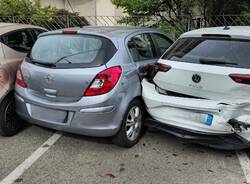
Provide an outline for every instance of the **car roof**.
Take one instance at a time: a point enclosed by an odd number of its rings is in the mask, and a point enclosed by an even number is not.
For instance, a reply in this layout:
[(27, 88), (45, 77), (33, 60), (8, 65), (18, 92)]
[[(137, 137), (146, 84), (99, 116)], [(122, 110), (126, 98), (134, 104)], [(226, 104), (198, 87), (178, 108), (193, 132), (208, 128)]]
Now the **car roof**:
[(111, 27), (104, 27), (92, 26), (88, 26), (83, 28), (79, 31), (87, 31), (94, 32), (107, 35), (107, 36), (112, 37), (122, 37), (138, 32), (144, 32), (156, 31), (156, 29), (149, 28), (143, 27), (127, 27), (123, 26)]
[(187, 37), (200, 37), (203, 35), (209, 35), (226, 36), (230, 36), (231, 38), (246, 39), (250, 39), (250, 26), (229, 26), (227, 27), (216, 27), (204, 28), (191, 31), (185, 33), (180, 36), (180, 38)]
[(30, 25), (22, 24), (6, 23), (0, 23), (0, 35), (4, 34), (8, 32), (14, 31), (19, 29), (34, 28), (46, 30), (46, 29), (41, 27)]
[[(92, 34), (93, 34), (105, 36), (111, 38), (124, 38), (131, 34), (138, 32), (157, 32), (162, 33), (162, 32), (156, 29), (150, 28), (141, 27), (119, 26), (84, 26), (86, 27), (78, 28), (65, 28), (68, 29), (75, 29), (79, 32), (77, 33)], [(62, 32), (62, 28), (61, 30), (51, 31), (44, 33), (41, 35), (58, 34), (56, 33), (60, 34)]]

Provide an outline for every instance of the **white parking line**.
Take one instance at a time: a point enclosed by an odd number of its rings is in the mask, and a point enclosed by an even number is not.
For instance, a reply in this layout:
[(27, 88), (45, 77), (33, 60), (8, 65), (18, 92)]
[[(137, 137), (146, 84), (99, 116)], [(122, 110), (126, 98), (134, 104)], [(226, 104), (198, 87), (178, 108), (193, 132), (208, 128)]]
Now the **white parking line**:
[(246, 183), (250, 183), (250, 161), (248, 155), (243, 151), (237, 151), (236, 153), (238, 157), (240, 164), (244, 173), (246, 179)]
[(0, 184), (10, 184), (14, 183), (16, 179), (17, 179), (28, 169), (46, 152), (51, 146), (57, 142), (57, 140), (63, 135), (60, 133), (55, 133), (45, 142), (34, 152), (22, 163), (6, 177), (0, 182)]

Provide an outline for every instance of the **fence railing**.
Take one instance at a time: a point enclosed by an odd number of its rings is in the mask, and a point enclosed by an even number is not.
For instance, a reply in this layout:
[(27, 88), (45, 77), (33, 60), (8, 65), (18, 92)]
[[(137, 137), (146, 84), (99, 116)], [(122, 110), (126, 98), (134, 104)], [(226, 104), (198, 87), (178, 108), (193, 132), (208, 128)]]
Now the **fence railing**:
[(32, 19), (31, 17), (15, 16), (0, 16), (0, 22), (7, 22), (25, 24), (30, 24), (40, 26), (48, 29), (49, 30), (54, 30), (69, 27), (73, 27), (84, 26), (89, 25), (89, 21), (84, 17), (78, 16), (70, 17), (72, 16), (57, 16), (52, 18), (48, 20), (38, 19)]
[(53, 17), (48, 20), (37, 20), (30, 17), (16, 16), (0, 16), (0, 22), (6, 22), (26, 24), (31, 24), (36, 25), (47, 28), (48, 30), (52, 30), (70, 27), (80, 27), (88, 25), (105, 26), (138, 26), (155, 27), (159, 27), (173, 35), (177, 36), (184, 32), (194, 29), (205, 27), (231, 25), (231, 26), (242, 25), (250, 25), (250, 16), (236, 15), (217, 15), (215, 16), (209, 16), (205, 17), (201, 16), (194, 17), (188, 16), (184, 16), (172, 19), (166, 16), (140, 16), (132, 17), (110, 16), (59, 16)]
[(215, 15), (217, 16), (197, 17), (193, 17), (190, 22), (191, 22), (191, 28), (193, 29), (198, 28), (209, 27), (226, 26), (224, 25), (233, 26), (245, 26), (250, 25), (250, 15)]

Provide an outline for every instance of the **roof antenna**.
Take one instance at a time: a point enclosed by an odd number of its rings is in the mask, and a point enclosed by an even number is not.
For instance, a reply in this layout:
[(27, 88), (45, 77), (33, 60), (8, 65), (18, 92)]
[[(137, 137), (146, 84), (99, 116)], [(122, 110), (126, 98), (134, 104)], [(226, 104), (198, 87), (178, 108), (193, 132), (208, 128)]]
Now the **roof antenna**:
[(223, 19), (225, 28), (224, 26), (223, 30), (229, 30), (231, 28), (227, 25), (227, 21), (226, 21), (224, 13), (223, 14)]

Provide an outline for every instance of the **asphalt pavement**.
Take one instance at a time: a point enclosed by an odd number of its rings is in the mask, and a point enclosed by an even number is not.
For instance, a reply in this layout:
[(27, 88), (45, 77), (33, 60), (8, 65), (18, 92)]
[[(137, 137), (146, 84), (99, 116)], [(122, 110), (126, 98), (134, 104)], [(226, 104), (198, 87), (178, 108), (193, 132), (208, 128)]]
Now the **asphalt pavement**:
[[(13, 183), (38, 184), (102, 184), (110, 183), (129, 184), (232, 184), (247, 184), (247, 179), (244, 174), (244, 169), (240, 163), (238, 156), (235, 151), (227, 151), (217, 150), (197, 145), (180, 143), (177, 139), (163, 132), (146, 132), (138, 144), (132, 148), (128, 149), (121, 148), (113, 145), (109, 139), (88, 137), (64, 133), (55, 141), (49, 146), (43, 144), (54, 135), (55, 131), (35, 126), (28, 126), (16, 136), (8, 138), (0, 137), (0, 184), (4, 184), (9, 175), (16, 177)], [(45, 152), (41, 152), (42, 147), (47, 147)]]

